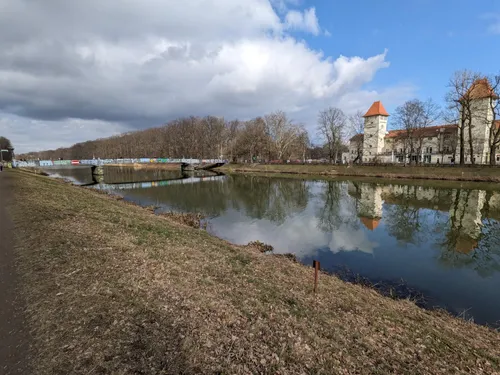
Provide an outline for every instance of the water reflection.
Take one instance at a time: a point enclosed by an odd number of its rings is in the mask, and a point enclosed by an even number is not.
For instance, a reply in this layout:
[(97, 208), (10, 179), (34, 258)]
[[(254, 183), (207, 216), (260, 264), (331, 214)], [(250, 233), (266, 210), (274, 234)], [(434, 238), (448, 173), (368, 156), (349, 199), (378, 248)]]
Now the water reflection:
[(396, 184), (378, 184), (350, 181), (315, 181), (296, 179), (237, 175), (183, 184), (170, 183), (166, 186), (157, 185), (155, 189), (143, 189), (138, 185), (123, 187), (120, 192), (128, 199), (147, 205), (155, 204), (165, 210), (200, 212), (210, 215), (210, 230), (216, 235), (242, 245), (257, 240), (270, 244), (280, 253), (293, 252), (303, 263), (310, 264), (314, 258), (321, 261), (323, 267), (332, 271), (344, 266), (373, 281), (402, 279), (425, 294), (433, 304), (444, 307), (457, 314), (467, 309), (479, 323), (494, 323), (500, 320), (500, 301), (498, 287), (500, 280), (500, 192), (494, 191), (464, 189), (459, 186), (452, 188)]
[(138, 182), (144, 182), (161, 181), (177, 179), (186, 177), (179, 168), (174, 170), (162, 169), (139, 168), (118, 166), (115, 167), (111, 166), (104, 167), (104, 174), (102, 182), (109, 184), (120, 184)]
[(87, 166), (83, 167), (77, 166), (60, 166), (56, 167), (46, 167), (42, 169), (48, 173), (51, 177), (63, 179), (72, 183), (75, 185), (89, 185), (94, 184), (97, 182), (93, 176), (91, 168)]

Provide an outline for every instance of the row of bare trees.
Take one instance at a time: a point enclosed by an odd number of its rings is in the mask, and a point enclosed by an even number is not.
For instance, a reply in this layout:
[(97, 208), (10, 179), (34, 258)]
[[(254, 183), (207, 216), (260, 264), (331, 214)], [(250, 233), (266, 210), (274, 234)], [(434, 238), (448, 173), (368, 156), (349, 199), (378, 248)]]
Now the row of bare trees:
[(302, 125), (294, 123), (283, 111), (277, 111), (268, 115), (247, 121), (225, 121), (224, 118), (209, 116), (203, 118), (193, 117), (177, 119), (161, 127), (132, 132), (113, 137), (75, 144), (71, 147), (25, 154), (18, 156), (25, 159), (53, 159), (124, 158), (156, 157), (213, 159), (223, 158), (235, 161), (276, 160), (286, 160), (292, 158), (303, 160), (307, 157), (311, 147), (308, 133)]

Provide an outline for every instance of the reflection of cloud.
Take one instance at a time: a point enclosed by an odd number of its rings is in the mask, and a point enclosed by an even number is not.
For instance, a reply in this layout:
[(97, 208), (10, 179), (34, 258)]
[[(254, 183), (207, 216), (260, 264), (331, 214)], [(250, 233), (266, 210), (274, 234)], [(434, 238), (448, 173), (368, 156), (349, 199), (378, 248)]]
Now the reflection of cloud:
[(343, 225), (331, 232), (325, 232), (319, 229), (319, 220), (306, 212), (287, 219), (283, 224), (279, 226), (268, 220), (256, 220), (249, 222), (247, 217), (242, 213), (234, 211), (228, 211), (224, 217), (216, 218), (213, 222), (214, 233), (218, 236), (225, 238), (234, 243), (243, 244), (257, 240), (272, 245), (277, 253), (284, 253), (291, 252), (301, 257), (313, 254), (318, 249), (329, 248), (334, 254), (343, 251), (360, 251), (371, 254), (378, 244), (370, 241), (363, 230), (353, 228), (347, 225)]
[(332, 252), (336, 253), (340, 251), (359, 251), (372, 254), (374, 248), (378, 246), (378, 244), (369, 240), (361, 229), (354, 230), (346, 226), (342, 226), (339, 230), (332, 232), (332, 238), (330, 242), (329, 247)]

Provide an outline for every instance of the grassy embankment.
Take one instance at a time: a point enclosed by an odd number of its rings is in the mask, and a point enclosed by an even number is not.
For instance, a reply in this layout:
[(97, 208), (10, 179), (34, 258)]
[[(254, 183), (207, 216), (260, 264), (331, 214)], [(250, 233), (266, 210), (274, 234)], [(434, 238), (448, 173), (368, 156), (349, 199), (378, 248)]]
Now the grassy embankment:
[(282, 258), (264, 255), (254, 248), (232, 245), (201, 230), (181, 225), (165, 217), (156, 216), (150, 211), (90, 190), (74, 187), (56, 180), (21, 172), (8, 172), (15, 183), (14, 200), (10, 209), (16, 229), (18, 259), (37, 353), (34, 364), (37, 374), (131, 373), (160, 374), (222, 373), (227, 374), (271, 373), (288, 374), (390, 374), (498, 373), (500, 369), (500, 333), (450, 316), (445, 313), (420, 309), (410, 301), (385, 298), (368, 288), (343, 282), (332, 276), (320, 275), (318, 295), (312, 295), (313, 269)]
[(223, 172), (268, 173), (297, 174), (304, 174), (322, 176), (350, 176), (367, 177), (391, 179), (416, 179), (439, 180), (467, 181), (490, 182), (500, 182), (500, 168), (484, 167), (429, 167), (409, 166), (405, 167), (401, 166), (344, 166), (322, 165), (279, 165), (251, 164), (229, 164), (217, 169)]

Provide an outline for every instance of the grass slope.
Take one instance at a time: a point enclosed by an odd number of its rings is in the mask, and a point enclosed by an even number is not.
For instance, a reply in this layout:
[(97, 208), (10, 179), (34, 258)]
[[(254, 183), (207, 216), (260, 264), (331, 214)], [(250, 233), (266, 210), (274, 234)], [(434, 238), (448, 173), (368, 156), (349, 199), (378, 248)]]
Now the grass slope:
[(253, 248), (232, 245), (200, 230), (187, 227), (138, 207), (96, 192), (71, 186), (45, 177), (19, 172), (9, 172), (15, 184), (14, 203), (10, 208), (16, 229), (17, 252), (37, 353), (34, 365), (38, 374), (216, 374), (445, 374), (491, 374), (500, 372), (500, 333), (451, 317), (444, 313), (424, 311), (408, 301), (397, 301), (386, 298), (369, 289), (345, 283), (334, 277), (321, 275), (318, 295), (312, 295), (313, 270), (283, 258), (263, 255)]

